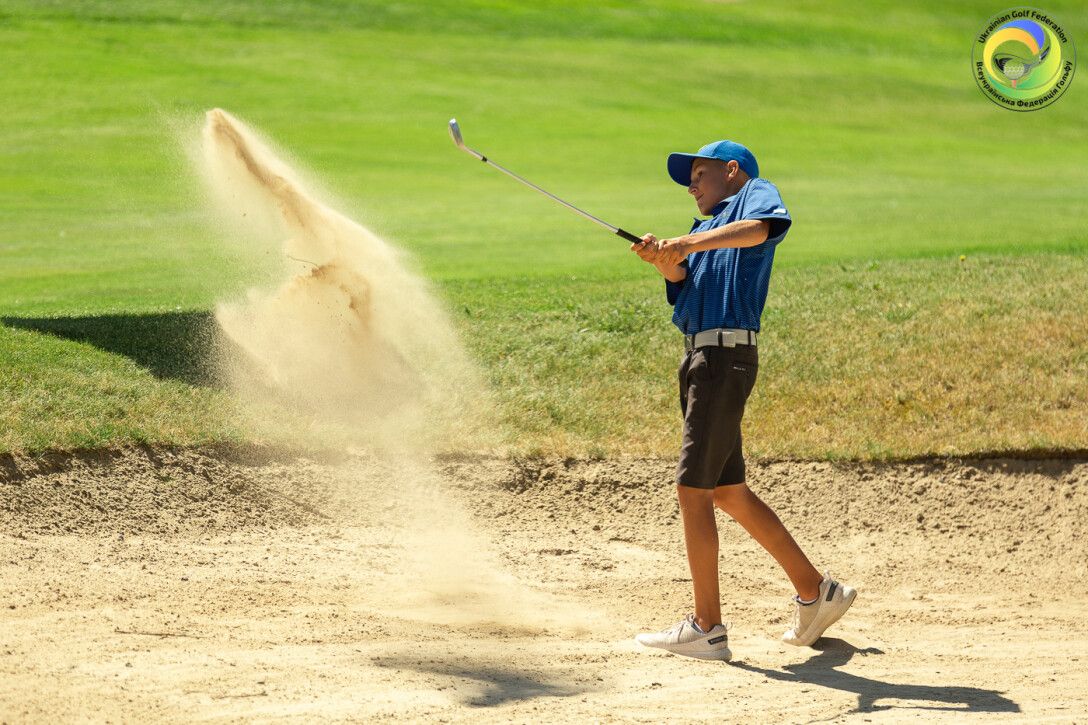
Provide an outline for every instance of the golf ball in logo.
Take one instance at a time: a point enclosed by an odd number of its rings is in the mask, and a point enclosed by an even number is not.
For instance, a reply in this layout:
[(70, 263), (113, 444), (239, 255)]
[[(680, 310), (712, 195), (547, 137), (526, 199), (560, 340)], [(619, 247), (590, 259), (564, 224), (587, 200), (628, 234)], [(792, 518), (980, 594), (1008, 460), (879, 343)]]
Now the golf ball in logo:
[(1015, 59), (1008, 59), (1001, 67), (1002, 73), (1008, 78), (1013, 81), (1018, 80), (1024, 76), (1026, 72), (1026, 65), (1022, 62)]

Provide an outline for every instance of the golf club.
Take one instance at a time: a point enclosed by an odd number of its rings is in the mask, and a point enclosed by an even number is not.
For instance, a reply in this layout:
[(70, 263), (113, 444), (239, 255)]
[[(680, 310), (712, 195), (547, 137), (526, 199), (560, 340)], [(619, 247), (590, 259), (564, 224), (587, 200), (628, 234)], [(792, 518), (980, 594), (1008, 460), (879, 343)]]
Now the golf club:
[(492, 161), (482, 154), (470, 148), (465, 145), (456, 119), (450, 119), (449, 124), (449, 132), (454, 142), (460, 149), (509, 176), (543, 194), (573, 211), (607, 229), (613, 233), (633, 243), (642, 243), (640, 238), (618, 227), (612, 225), (578, 208)]

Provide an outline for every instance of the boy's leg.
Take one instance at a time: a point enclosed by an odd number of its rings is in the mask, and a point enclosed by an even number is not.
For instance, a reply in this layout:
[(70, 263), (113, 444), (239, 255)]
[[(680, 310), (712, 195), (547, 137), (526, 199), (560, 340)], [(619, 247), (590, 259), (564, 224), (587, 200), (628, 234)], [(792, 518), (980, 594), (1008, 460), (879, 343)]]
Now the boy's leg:
[[(696, 621), (701, 628), (705, 624), (715, 625), (721, 622), (718, 570), (719, 546), (714, 507), (714, 484), (725, 474), (723, 470), (731, 461), (744, 467), (740, 443), (740, 427), (746, 401), (754, 386), (758, 363), (758, 353), (754, 347), (739, 346), (735, 348), (705, 347), (687, 352), (679, 370), (681, 408), (684, 414), (684, 432), (677, 472), (677, 488), (684, 528), (685, 543), (693, 583)], [(735, 480), (743, 480), (743, 474), (730, 469), (729, 475), (736, 475)]]
[(728, 440), (738, 431), (744, 403), (754, 381), (755, 348), (736, 355), (750, 361), (751, 367), (740, 366), (739, 374), (731, 374), (729, 353), (723, 348), (701, 348), (686, 353), (678, 371), (681, 410), (684, 415), (684, 437), (677, 469), (677, 493), (682, 515), (687, 554), (693, 583), (695, 611), (677, 624), (659, 632), (639, 634), (635, 639), (642, 645), (702, 659), (728, 660), (731, 656), (726, 628), (721, 622), (718, 571), (719, 542), (715, 515), (713, 485), (731, 449), (714, 444), (724, 438)]
[[(713, 492), (713, 502), (740, 524), (782, 567), (802, 600), (811, 600), (819, 595), (822, 576), (812, 564), (777, 516), (745, 483), (718, 486)], [(717, 552), (717, 541), (715, 535), (715, 565)], [(685, 515), (685, 532), (687, 537), (687, 519)], [(691, 558), (691, 545), (689, 540), (689, 561)], [(715, 575), (715, 593), (717, 590), (717, 580)]]
[(851, 607), (857, 591), (834, 580), (829, 575), (821, 577), (775, 513), (744, 483), (745, 477), (742, 463), (739, 458), (723, 472), (721, 483), (714, 491), (715, 504), (729, 514), (748, 531), (751, 536), (773, 556), (790, 578), (799, 595), (794, 603), (793, 626), (783, 634), (783, 642), (796, 646), (810, 646)]
[(711, 489), (703, 489), (678, 484), (677, 489), (684, 530), (687, 555), (693, 584), (696, 622), (704, 632), (709, 632), (712, 627), (721, 623), (721, 612), (718, 571), (719, 542), (714, 510), (715, 492)]
[(721, 622), (717, 560), (719, 552), (713, 490), (680, 485), (678, 492), (695, 600), (695, 611), (680, 622), (662, 631), (638, 634), (635, 639), (642, 645), (696, 658), (727, 661), (731, 658), (726, 627)]

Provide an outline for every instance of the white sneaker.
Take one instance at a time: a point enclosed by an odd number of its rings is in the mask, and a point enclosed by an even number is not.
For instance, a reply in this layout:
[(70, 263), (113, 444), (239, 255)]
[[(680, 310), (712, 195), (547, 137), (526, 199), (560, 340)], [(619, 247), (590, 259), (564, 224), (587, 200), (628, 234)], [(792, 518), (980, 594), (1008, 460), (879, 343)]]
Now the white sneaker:
[(680, 655), (701, 659), (728, 661), (731, 657), (727, 636), (728, 627), (722, 624), (715, 625), (709, 632), (702, 632), (695, 624), (694, 614), (689, 614), (686, 619), (661, 632), (640, 634), (635, 637), (636, 641), (644, 646), (662, 649)]
[(793, 627), (781, 637), (785, 643), (797, 646), (810, 646), (823, 634), (825, 630), (841, 618), (852, 604), (857, 594), (855, 589), (841, 584), (831, 578), (830, 573), (826, 572), (819, 589), (819, 597), (815, 602), (805, 605), (795, 596), (794, 601), (795, 609)]

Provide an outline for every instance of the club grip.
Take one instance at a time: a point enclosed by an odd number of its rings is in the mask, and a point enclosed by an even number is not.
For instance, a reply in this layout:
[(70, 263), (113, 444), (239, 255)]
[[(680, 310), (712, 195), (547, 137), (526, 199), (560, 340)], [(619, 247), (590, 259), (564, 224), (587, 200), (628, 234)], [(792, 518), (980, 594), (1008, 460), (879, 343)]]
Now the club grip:
[(617, 229), (615, 233), (622, 238), (633, 243), (641, 243), (642, 239), (622, 229)]

